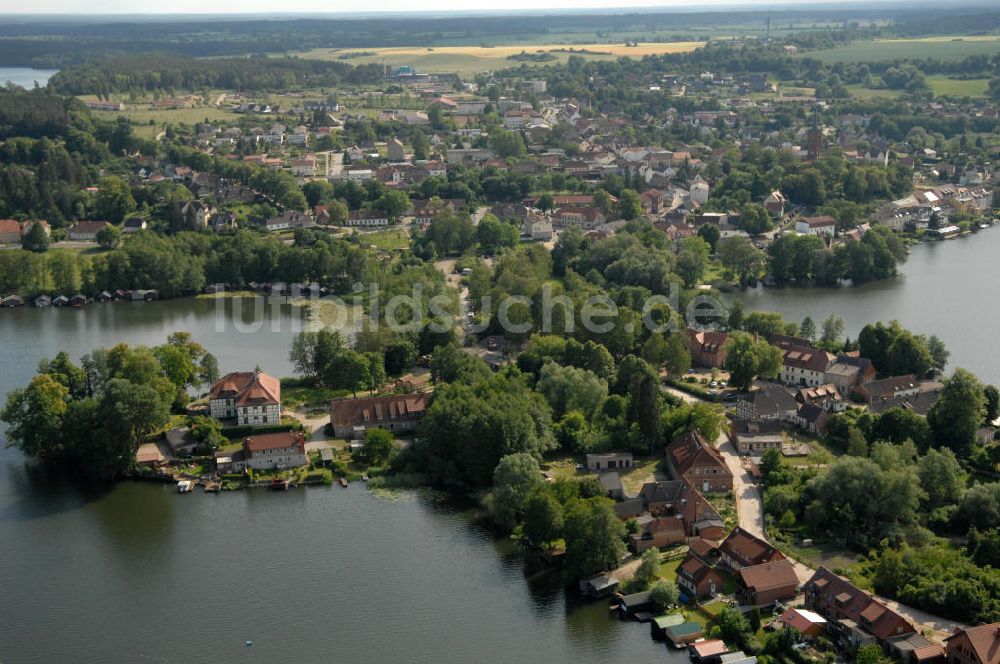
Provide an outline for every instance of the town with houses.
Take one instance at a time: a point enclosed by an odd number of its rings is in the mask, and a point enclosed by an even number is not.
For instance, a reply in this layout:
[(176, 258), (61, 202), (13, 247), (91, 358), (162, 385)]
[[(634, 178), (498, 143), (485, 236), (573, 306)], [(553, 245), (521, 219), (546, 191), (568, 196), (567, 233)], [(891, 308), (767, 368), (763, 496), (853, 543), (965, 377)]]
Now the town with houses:
[[(805, 663), (1000, 664), (1000, 605), (982, 576), (962, 579), (962, 595), (915, 578), (921, 541), (960, 560), (966, 573), (994, 574), (1000, 548), (995, 514), (973, 502), (997, 486), (999, 392), (962, 369), (948, 375), (942, 341), (873, 321), (852, 343), (841, 320), (789, 322), (735, 306), (710, 325), (670, 310), (681, 329), (667, 334), (584, 336), (568, 330), (524, 335), (494, 326), (483, 295), (513, 292), (533, 279), (585, 294), (610, 292), (623, 308), (676, 282), (688, 296), (802, 285), (845, 288), (896, 276), (910, 246), (937, 241), (978, 242), (998, 220), (998, 146), (970, 136), (1000, 121), (998, 99), (907, 95), (881, 106), (835, 93), (844, 67), (810, 93), (777, 77), (721, 65), (710, 70), (605, 63), (574, 79), (583, 63), (462, 75), (386, 64), (376, 85), (265, 94), (248, 90), (177, 92), (142, 101), (142, 112), (206, 113), (205, 121), (140, 125), (127, 119), (139, 103), (120, 94), (85, 95), (77, 104), (136, 140), (120, 149), (124, 169), (84, 187), (73, 219), (19, 214), (0, 220), (0, 255), (52, 256), (51, 275), (26, 282), (21, 264), (1, 264), (0, 308), (86, 308), (187, 297), (346, 295), (366, 276), (387, 291), (405, 281), (432, 283), (454, 296), (457, 322), (446, 334), (307, 331), (289, 340), (296, 376), (276, 376), (249, 357), (242, 366), (210, 367), (205, 349), (182, 336), (154, 349), (117, 347), (75, 365), (65, 357), (43, 364), (28, 389), (12, 390), (4, 413), (13, 445), (32, 455), (21, 422), (39, 383), (71, 406), (107, 414), (96, 375), (119, 387), (134, 367), (155, 365), (161, 374), (137, 391), (163, 416), (146, 428), (132, 426), (121, 477), (166, 484), (171, 492), (286, 491), (363, 482), (374, 491), (433, 486), (459, 489), (478, 502), (486, 524), (513, 540), (531, 563), (562, 571), (575, 601), (606, 604), (614, 618), (649, 626), (651, 637), (703, 664)], [(173, 259), (190, 252), (201, 261), (180, 278), (137, 266), (170, 243)], [(802, 46), (767, 40), (770, 57), (796, 58)], [(274, 277), (250, 280), (244, 247), (259, 242), (253, 267)], [(885, 501), (861, 514), (850, 490)], [(178, 352), (191, 361), (188, 375), (169, 381)], [(336, 267), (303, 267), (305, 252)], [(877, 493), (875, 475), (895, 492)]]

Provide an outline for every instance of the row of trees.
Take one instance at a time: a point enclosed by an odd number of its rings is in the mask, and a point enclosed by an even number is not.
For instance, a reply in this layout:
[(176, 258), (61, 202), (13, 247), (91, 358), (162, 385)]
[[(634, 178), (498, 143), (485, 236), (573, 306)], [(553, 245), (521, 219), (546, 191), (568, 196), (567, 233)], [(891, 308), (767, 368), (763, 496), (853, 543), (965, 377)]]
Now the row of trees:
[(0, 292), (23, 294), (82, 292), (93, 297), (103, 290), (146, 288), (159, 290), (164, 298), (200, 291), (208, 284), (220, 283), (241, 286), (252, 282), (320, 283), (346, 293), (354, 283), (385, 278), (366, 249), (355, 241), (334, 238), (323, 232), (301, 231), (292, 246), (249, 230), (227, 235), (188, 232), (163, 237), (146, 230), (133, 235), (117, 249), (96, 255), (59, 251), (40, 253), (18, 250), (0, 252)]

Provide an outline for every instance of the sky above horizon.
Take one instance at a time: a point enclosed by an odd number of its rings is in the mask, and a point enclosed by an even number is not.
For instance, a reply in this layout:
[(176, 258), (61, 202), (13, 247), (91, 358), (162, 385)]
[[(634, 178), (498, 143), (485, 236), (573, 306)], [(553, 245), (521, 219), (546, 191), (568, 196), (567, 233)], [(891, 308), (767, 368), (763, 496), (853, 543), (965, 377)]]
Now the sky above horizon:
[[(13, 0), (1, 0), (0, 14), (144, 14), (293, 13), (332, 13), (444, 11), (491, 11), (542, 10), (605, 9), (612, 11), (630, 8), (653, 8), (698, 10), (702, 8), (716, 6), (744, 6), (751, 8), (798, 5), (829, 4), (831, 0), (699, 0), (695, 4), (688, 0), (485, 0), (475, 3), (458, 3), (453, 0), (382, 0), (376, 4), (366, 5), (345, 0), (172, 0), (168, 3), (156, 4), (127, 0), (37, 0), (29, 4), (14, 6)], [(838, 4), (860, 0), (834, 0)]]

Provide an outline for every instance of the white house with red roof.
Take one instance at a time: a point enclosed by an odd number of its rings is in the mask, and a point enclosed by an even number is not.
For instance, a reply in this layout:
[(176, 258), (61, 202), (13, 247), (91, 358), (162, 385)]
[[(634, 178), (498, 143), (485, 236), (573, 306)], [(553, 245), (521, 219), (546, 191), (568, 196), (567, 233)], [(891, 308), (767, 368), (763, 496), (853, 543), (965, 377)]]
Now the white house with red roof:
[(236, 418), (238, 426), (280, 424), (281, 411), (280, 396), (281, 388), (279, 380), (259, 371), (254, 372), (235, 372), (227, 374), (214, 384), (209, 394), (209, 407), (211, 416), (223, 420)]

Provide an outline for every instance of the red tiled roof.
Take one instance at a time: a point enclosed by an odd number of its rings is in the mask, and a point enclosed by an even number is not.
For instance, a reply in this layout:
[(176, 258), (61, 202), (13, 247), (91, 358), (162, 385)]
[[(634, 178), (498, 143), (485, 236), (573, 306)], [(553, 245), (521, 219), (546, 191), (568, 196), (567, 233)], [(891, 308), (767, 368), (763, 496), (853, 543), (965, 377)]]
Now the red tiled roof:
[(402, 394), (356, 399), (340, 399), (332, 401), (330, 405), (331, 421), (334, 427), (365, 425), (394, 420), (406, 420), (421, 416), (425, 413), (429, 394)]
[(667, 454), (675, 469), (680, 475), (684, 475), (694, 467), (714, 466), (720, 469), (718, 477), (732, 476), (725, 461), (717, 449), (706, 441), (698, 431), (692, 431), (675, 438), (667, 448)]
[(689, 336), (693, 343), (697, 345), (702, 352), (713, 352), (725, 346), (728, 339), (728, 334), (722, 332), (688, 329)]
[(799, 584), (793, 565), (786, 559), (776, 561), (743, 568), (740, 571), (740, 578), (745, 587), (754, 589), (759, 593), (765, 591), (775, 590), (785, 588), (793, 590)]
[(737, 526), (726, 538), (718, 548), (745, 565), (752, 566), (763, 562), (784, 559), (784, 555), (778, 550), (765, 541), (753, 535)]
[(21, 233), (21, 223), (15, 220), (5, 219), (0, 221), (0, 233), (6, 234)]
[(297, 447), (304, 452), (304, 435), (300, 432), (281, 432), (248, 437), (244, 439), (244, 450), (251, 452), (258, 452), (267, 450), (284, 449)]
[(805, 347), (790, 346), (782, 349), (783, 359), (783, 365), (792, 367), (804, 369), (817, 372), (825, 372), (836, 359), (834, 355), (820, 349)]
[(836, 221), (832, 216), (826, 215), (821, 216), (802, 218), (800, 221), (806, 224), (811, 228), (835, 225)]
[(820, 601), (812, 603), (830, 608), (831, 604), (827, 598), (832, 597), (843, 617), (855, 620), (864, 629), (880, 640), (915, 633), (912, 624), (901, 616), (847, 580), (834, 574), (825, 567), (820, 567), (805, 586), (807, 590), (820, 595)]
[(89, 234), (98, 232), (110, 224), (105, 221), (80, 221), (71, 227), (68, 232), (71, 233), (82, 233)]
[(945, 640), (949, 641), (964, 634), (967, 638), (972, 649), (978, 657), (978, 661), (984, 664), (1000, 664), (1000, 622), (964, 629)]
[(261, 372), (233, 372), (224, 376), (214, 384), (209, 393), (210, 399), (227, 398), (235, 398), (237, 405), (252, 405), (275, 404), (280, 403), (281, 388), (279, 380)]

